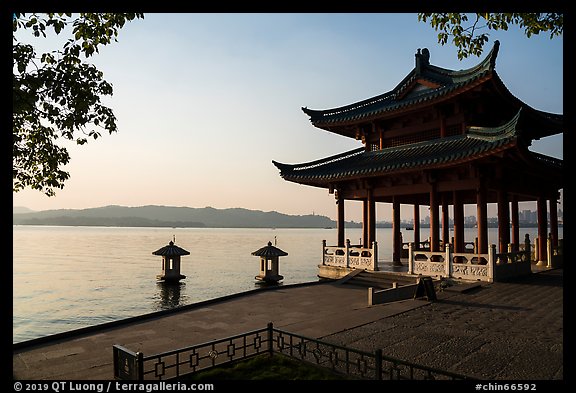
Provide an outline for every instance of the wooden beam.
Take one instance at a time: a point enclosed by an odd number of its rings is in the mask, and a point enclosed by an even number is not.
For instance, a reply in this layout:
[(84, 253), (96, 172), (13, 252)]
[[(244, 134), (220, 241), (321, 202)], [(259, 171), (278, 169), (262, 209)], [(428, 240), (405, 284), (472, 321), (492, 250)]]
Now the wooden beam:
[(431, 184), (430, 197), (430, 233), (431, 251), (435, 252), (439, 251), (439, 227), (438, 204), (438, 195), (434, 184)]
[(368, 244), (371, 245), (376, 239), (376, 223), (375, 200), (370, 189), (368, 192)]
[(537, 264), (540, 266), (547, 266), (547, 214), (546, 199), (543, 197), (539, 197), (537, 200), (538, 229), (538, 254), (537, 258), (538, 260)]
[(368, 225), (369, 221), (368, 212), (369, 211), (368, 206), (368, 201), (369, 200), (365, 199), (362, 202), (363, 207), (362, 224), (362, 243), (364, 247), (370, 247), (369, 240), (369, 230)]
[(556, 198), (551, 198), (549, 204), (550, 202), (550, 231), (552, 238), (552, 245), (553, 249), (558, 249), (558, 223), (557, 206), (557, 202)]
[(442, 239), (444, 246), (450, 243), (449, 228), (449, 219), (448, 198), (447, 193), (441, 193), (442, 217), (441, 221), (442, 223)]
[(414, 238), (414, 242), (416, 249), (418, 249), (420, 245), (420, 205), (418, 204), (414, 204), (414, 220), (413, 224)]
[(516, 194), (512, 194), (510, 200), (511, 198), (511, 211), (510, 216), (511, 214), (512, 234), (512, 241), (511, 239), (512, 247), (512, 251), (516, 252), (519, 251), (519, 247), (521, 239), (520, 240), (519, 223), (519, 211), (518, 198)]
[(454, 219), (454, 252), (460, 253), (465, 251), (464, 242), (465, 244), (464, 233), (464, 207), (462, 201), (462, 197), (461, 192), (457, 191), (453, 191)]
[(498, 216), (498, 236), (499, 252), (503, 253), (508, 252), (508, 245), (510, 242), (510, 230), (509, 221), (510, 223), (509, 205), (507, 192), (503, 189), (499, 189), (497, 192)]
[(393, 227), (393, 263), (399, 263), (401, 254), (402, 244), (401, 236), (400, 219), (400, 204), (395, 198), (392, 205)]
[(480, 254), (484, 254), (488, 253), (488, 242), (487, 219), (487, 202), (486, 191), (485, 187), (481, 185), (477, 191), (477, 217), (478, 239), (478, 248), (477, 252)]
[(336, 193), (337, 213), (337, 239), (338, 247), (345, 247), (345, 215), (344, 204), (345, 199), (341, 196), (339, 192)]

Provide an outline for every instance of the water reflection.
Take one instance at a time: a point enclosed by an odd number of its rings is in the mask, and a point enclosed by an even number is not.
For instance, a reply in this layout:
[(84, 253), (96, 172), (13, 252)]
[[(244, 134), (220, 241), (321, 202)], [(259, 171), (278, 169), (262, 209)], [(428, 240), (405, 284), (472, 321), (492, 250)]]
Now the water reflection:
[(187, 302), (182, 302), (185, 298), (185, 288), (186, 284), (181, 282), (172, 283), (168, 282), (158, 282), (157, 285), (159, 296), (159, 300), (155, 302), (155, 306), (156, 310), (164, 310), (171, 309), (177, 307)]
[(274, 287), (282, 286), (283, 284), (282, 282), (268, 281), (261, 280), (257, 280), (254, 284), (255, 288), (259, 288)]
[[(188, 278), (176, 286), (157, 285), (155, 278), (161, 268), (157, 256), (151, 255), (152, 245), (163, 244), (174, 236), (174, 228), (69, 227), (16, 225), (13, 229), (12, 278), (13, 342), (20, 342), (112, 320), (118, 320), (152, 312), (179, 307), (253, 289), (259, 269), (252, 252), (277, 236), (277, 246), (290, 254), (283, 258), (281, 270), (284, 285), (318, 281), (318, 266), (322, 240), (334, 245), (337, 238), (336, 229), (277, 229), (273, 231), (268, 228), (178, 228), (176, 234), (179, 243), (192, 253), (183, 263), (182, 272)], [(392, 228), (377, 228), (380, 265), (392, 258)], [(346, 238), (357, 239), (362, 237), (362, 228), (346, 228)], [(488, 228), (488, 242), (496, 244), (498, 237), (498, 228)], [(477, 235), (477, 228), (464, 228), (465, 239), (471, 242)], [(521, 234), (529, 233), (532, 240), (537, 236), (537, 228), (521, 228)], [(414, 231), (405, 231), (402, 236), (405, 242), (413, 241)], [(116, 244), (123, 245), (115, 248), (114, 255), (110, 255), (110, 246)], [(427, 237), (428, 229), (421, 228), (421, 239)], [(78, 273), (90, 279), (78, 281)], [(558, 236), (563, 237), (562, 227)]]

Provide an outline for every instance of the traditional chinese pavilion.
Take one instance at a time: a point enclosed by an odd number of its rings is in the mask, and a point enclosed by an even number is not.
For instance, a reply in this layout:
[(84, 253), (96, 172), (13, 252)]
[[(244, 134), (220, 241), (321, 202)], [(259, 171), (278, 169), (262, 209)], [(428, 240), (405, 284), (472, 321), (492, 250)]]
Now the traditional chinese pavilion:
[[(486, 265), (491, 250), (488, 244), (487, 203), (498, 203), (498, 263), (515, 262), (525, 258), (513, 256), (524, 244), (519, 232), (518, 201), (537, 201), (538, 217), (538, 236), (536, 260), (543, 264), (547, 259), (547, 241), (549, 229), (553, 250), (558, 248), (557, 200), (563, 185), (563, 161), (528, 150), (532, 141), (563, 132), (563, 115), (544, 112), (531, 107), (513, 95), (498, 76), (495, 67), (500, 44), (496, 40), (493, 47), (481, 62), (472, 68), (456, 71), (431, 65), (429, 49), (418, 50), (415, 56), (415, 66), (395, 88), (378, 96), (337, 108), (322, 110), (302, 109), (315, 127), (340, 135), (362, 141), (362, 147), (333, 156), (306, 163), (292, 165), (274, 162), (284, 180), (325, 189), (335, 196), (337, 207), (337, 245), (331, 252), (325, 245), (323, 266), (327, 262), (350, 268), (352, 263), (359, 267), (371, 265), (367, 259), (375, 252), (375, 216), (376, 202), (391, 203), (393, 222), (393, 261), (399, 265), (402, 248), (400, 225), (400, 204), (414, 205), (414, 242), (412, 252), (428, 248), (429, 254), (422, 253), (410, 262), (416, 264), (420, 261), (437, 262), (451, 258), (450, 262), (459, 261), (467, 265), (464, 276), (475, 270), (473, 265)], [(363, 244), (354, 246), (345, 243), (345, 200), (361, 200), (363, 204)], [(464, 234), (464, 204), (475, 204), (477, 208), (477, 238), (476, 257), (460, 255), (466, 253)], [(422, 204), (430, 207), (430, 230), (427, 244), (421, 241), (419, 209)], [(449, 236), (449, 209), (452, 205), (454, 226), (453, 241)], [(436, 266), (432, 269), (452, 272), (453, 267)], [(444, 254), (448, 245), (452, 254)]]
[(169, 242), (169, 244), (151, 253), (154, 255), (162, 256), (162, 274), (157, 275), (157, 280), (172, 283), (186, 278), (186, 276), (180, 273), (181, 269), (181, 256), (190, 255), (190, 252), (174, 244), (175, 239)]
[(279, 257), (289, 255), (286, 252), (272, 245), (269, 241), (267, 245), (251, 253), (252, 255), (260, 257), (260, 271), (259, 275), (255, 276), (255, 279), (259, 280), (265, 283), (269, 283), (276, 284), (284, 278), (283, 276), (279, 274)]

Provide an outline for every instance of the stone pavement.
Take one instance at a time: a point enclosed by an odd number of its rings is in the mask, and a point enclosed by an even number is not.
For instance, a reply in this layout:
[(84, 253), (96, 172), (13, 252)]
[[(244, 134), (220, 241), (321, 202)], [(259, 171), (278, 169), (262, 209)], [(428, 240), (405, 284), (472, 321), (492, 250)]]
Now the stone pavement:
[(381, 319), (351, 330), (332, 334), (321, 339), (334, 343), (367, 351), (381, 348), (385, 355), (486, 380), (563, 380), (563, 269), (542, 272), (508, 282), (485, 284), (480, 288), (466, 293), (444, 291), (438, 294), (438, 301), (427, 306), (398, 315)]
[(485, 379), (548, 380), (563, 379), (563, 269), (540, 272), (508, 283), (483, 284), (481, 288), (465, 293), (445, 291), (438, 293), (438, 301), (433, 303), (422, 300), (409, 300), (373, 306), (367, 306), (367, 288), (333, 283), (280, 287), (273, 290), (253, 292), (184, 309), (180, 311), (124, 324), (28, 347), (15, 346), (13, 350), (13, 378), (21, 380), (112, 380), (112, 345), (117, 344), (148, 355), (225, 337), (264, 327), (271, 321), (278, 328), (299, 334), (370, 351), (381, 347), (385, 355)]
[(113, 378), (112, 346), (117, 343), (133, 351), (149, 355), (202, 343), (266, 327), (268, 322), (273, 322), (275, 327), (294, 333), (315, 338), (360, 326), (387, 316), (429, 304), (424, 300), (412, 300), (368, 308), (368, 292), (366, 288), (328, 283), (316, 283), (312, 285), (280, 287), (272, 290), (253, 292), (172, 313), (147, 320), (130, 323), (40, 345), (20, 349), (17, 344), (13, 352), (13, 375), (15, 379), (24, 380), (50, 379), (54, 380), (108, 380)]

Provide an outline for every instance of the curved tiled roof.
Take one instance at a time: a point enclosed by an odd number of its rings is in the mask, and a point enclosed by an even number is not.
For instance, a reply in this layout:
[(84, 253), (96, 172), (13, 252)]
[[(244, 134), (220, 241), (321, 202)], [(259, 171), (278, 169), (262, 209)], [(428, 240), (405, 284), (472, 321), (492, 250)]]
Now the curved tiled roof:
[[(392, 116), (397, 113), (423, 105), (430, 105), (450, 98), (489, 80), (500, 94), (515, 108), (525, 108), (531, 130), (524, 135), (530, 139), (537, 139), (563, 132), (563, 115), (546, 112), (535, 109), (526, 104), (512, 94), (499, 77), (495, 69), (496, 60), (499, 49), (499, 42), (495, 41), (494, 46), (488, 55), (477, 65), (467, 69), (454, 71), (429, 64), (429, 55), (416, 54), (416, 66), (395, 88), (390, 91), (374, 97), (348, 105), (336, 108), (324, 110), (314, 110), (306, 108), (301, 109), (310, 116), (310, 120), (314, 126), (351, 137), (355, 136), (342, 129), (337, 128), (358, 122), (371, 121), (381, 116)], [(425, 84), (427, 88), (417, 89), (417, 83)]]
[[(510, 138), (503, 138), (493, 142), (480, 138), (462, 135), (458, 135), (446, 138), (406, 145), (396, 148), (390, 148), (358, 154), (352, 154), (347, 158), (312, 167), (306, 164), (298, 165), (289, 165), (273, 162), (281, 172), (281, 176), (285, 179), (297, 182), (325, 182), (341, 180), (354, 177), (363, 177), (433, 166), (471, 160), (480, 156), (487, 155), (507, 147), (512, 142)], [(329, 157), (326, 161), (331, 161)]]
[(190, 252), (186, 250), (175, 245), (173, 241), (170, 241), (168, 245), (161, 248), (151, 253), (154, 255), (165, 256), (175, 256), (188, 255), (191, 253)]
[[(417, 66), (392, 90), (383, 94), (345, 106), (324, 110), (314, 110), (306, 108), (301, 109), (310, 116), (310, 121), (316, 125), (328, 125), (363, 119), (386, 112), (391, 112), (445, 96), (459, 89), (472, 84), (493, 72), (495, 67), (495, 63), (499, 48), (499, 41), (495, 41), (494, 46), (484, 60), (477, 65), (468, 69), (455, 71), (428, 64), (428, 59), (422, 60), (420, 53), (416, 55)], [(419, 79), (429, 81), (440, 86), (434, 88), (426, 89), (416, 94), (404, 96), (405, 92)]]
[(256, 251), (252, 252), (252, 255), (256, 256), (267, 257), (271, 257), (286, 256), (289, 254), (282, 250), (274, 246), (273, 246), (271, 242), (268, 242), (267, 246), (265, 246)]
[(491, 155), (516, 146), (518, 132), (517, 127), (521, 114), (521, 109), (511, 120), (502, 126), (494, 127), (468, 127), (468, 133), (416, 143), (367, 152), (363, 148), (355, 149), (345, 153), (312, 162), (294, 165), (284, 164), (273, 161), (274, 165), (279, 169), (282, 177), (286, 180), (307, 184), (326, 184), (330, 182), (359, 177), (367, 177), (385, 174), (439, 166), (453, 165)]

